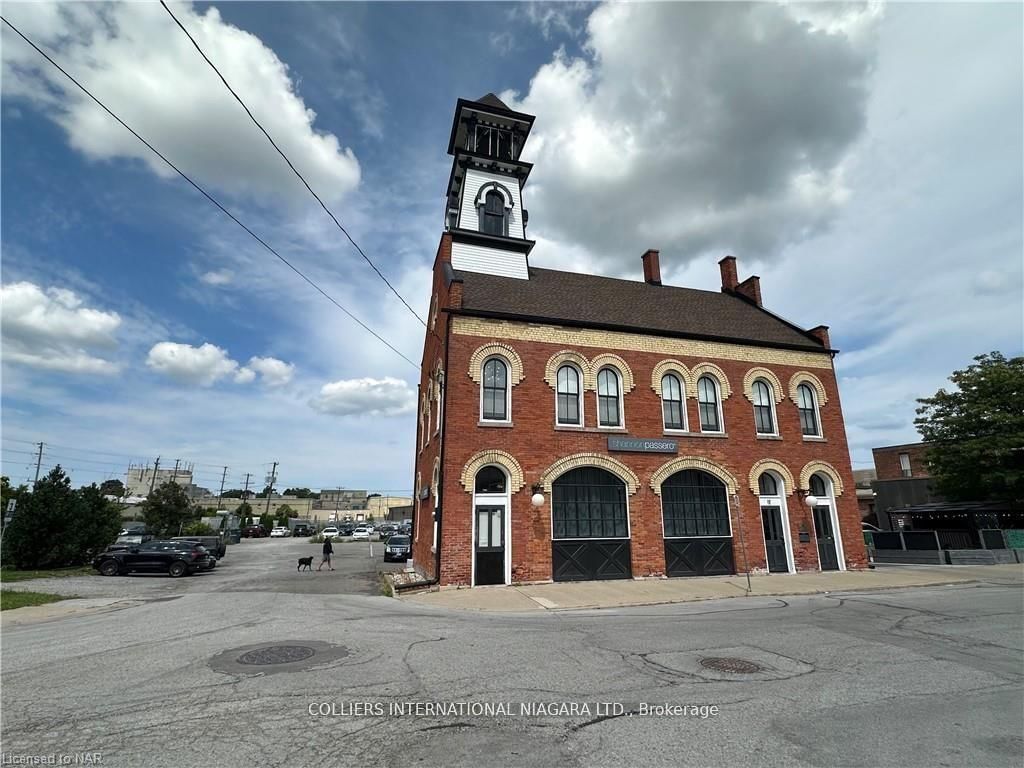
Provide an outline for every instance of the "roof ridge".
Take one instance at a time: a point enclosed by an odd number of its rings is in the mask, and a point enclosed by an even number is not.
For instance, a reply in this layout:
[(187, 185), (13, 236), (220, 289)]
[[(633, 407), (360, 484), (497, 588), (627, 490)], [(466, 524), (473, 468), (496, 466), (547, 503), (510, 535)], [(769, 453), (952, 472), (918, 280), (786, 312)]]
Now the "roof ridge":
[[(582, 277), (586, 279), (597, 279), (641, 285), (649, 285), (645, 281), (613, 276), (553, 269), (549, 268), (530, 266), (530, 270), (537, 270), (552, 273), (574, 275)], [(704, 293), (712, 295), (732, 295), (724, 292), (665, 283), (660, 283), (657, 287)]]

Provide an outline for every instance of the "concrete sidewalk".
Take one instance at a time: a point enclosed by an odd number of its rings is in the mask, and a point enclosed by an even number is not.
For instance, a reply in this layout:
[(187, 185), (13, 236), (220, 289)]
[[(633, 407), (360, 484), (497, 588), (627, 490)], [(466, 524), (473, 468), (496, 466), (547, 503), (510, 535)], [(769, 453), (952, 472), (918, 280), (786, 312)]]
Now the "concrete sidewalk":
[(0, 628), (4, 629), (88, 614), (119, 610), (141, 604), (146, 601), (117, 598), (73, 598), (36, 606), (29, 606), (3, 611), (0, 615)]
[[(599, 581), (451, 589), (405, 595), (398, 598), (410, 603), (458, 609), (501, 612), (517, 612), (650, 605), (747, 596), (747, 577), (742, 575), (723, 577)], [(883, 566), (874, 570), (751, 576), (751, 596), (776, 596), (858, 591), (977, 582), (993, 582), (1024, 585), (1024, 564), (977, 566)]]

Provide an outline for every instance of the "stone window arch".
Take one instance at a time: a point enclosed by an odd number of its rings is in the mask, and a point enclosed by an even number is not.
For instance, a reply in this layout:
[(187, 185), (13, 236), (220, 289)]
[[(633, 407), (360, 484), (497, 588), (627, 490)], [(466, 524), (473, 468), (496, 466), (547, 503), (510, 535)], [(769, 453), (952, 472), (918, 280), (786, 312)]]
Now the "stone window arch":
[(586, 387), (592, 391), (597, 389), (597, 374), (602, 368), (609, 367), (615, 368), (620, 377), (624, 394), (634, 390), (635, 382), (632, 370), (623, 358), (617, 355), (609, 353), (604, 353), (593, 358), (590, 362), (589, 378), (586, 382)]
[(628, 466), (614, 458), (600, 454), (587, 452), (566, 456), (550, 465), (542, 474), (541, 483), (546, 493), (550, 494), (554, 480), (573, 469), (586, 466), (592, 466), (607, 470), (624, 482), (629, 495), (635, 494), (641, 484), (638, 477)]
[(589, 389), (589, 381), (591, 377), (591, 365), (587, 358), (581, 354), (572, 350), (562, 350), (551, 356), (546, 363), (544, 380), (553, 389), (557, 390), (557, 372), (565, 363), (570, 363), (576, 366), (583, 375), (583, 386)]
[(671, 460), (660, 466), (652, 475), (650, 482), (650, 487), (657, 495), (661, 496), (661, 485), (665, 480), (678, 472), (688, 469), (698, 469), (713, 475), (723, 482), (730, 497), (738, 492), (738, 483), (735, 477), (724, 467), (707, 458), (696, 456), (683, 456)]
[(661, 361), (652, 368), (651, 386), (655, 393), (660, 397), (662, 396), (662, 383), (664, 376), (670, 373), (676, 374), (683, 385), (685, 390), (691, 390), (693, 382), (689, 369), (680, 361), (673, 359), (667, 359)]
[(482, 380), (482, 371), (483, 365), (487, 359), (493, 356), (499, 356), (505, 359), (509, 366), (509, 382), (512, 387), (516, 386), (524, 377), (524, 372), (522, 360), (514, 348), (507, 344), (499, 343), (490, 343), (478, 347), (471, 356), (468, 374), (475, 383), (480, 384)]
[(820, 407), (825, 405), (828, 401), (824, 386), (819, 378), (813, 374), (807, 371), (799, 371), (791, 376), (789, 382), (789, 395), (791, 400), (799, 406), (800, 401), (798, 388), (801, 383), (808, 383), (813, 389), (817, 397), (817, 405)]
[(750, 489), (755, 495), (759, 495), (759, 479), (762, 474), (767, 471), (773, 472), (781, 478), (787, 495), (791, 493), (795, 490), (795, 485), (793, 475), (783, 463), (774, 459), (767, 458), (760, 460), (753, 465), (750, 470), (748, 479)]
[(503, 468), (507, 473), (509, 485), (508, 491), (512, 494), (518, 492), (524, 485), (524, 475), (521, 467), (516, 459), (509, 453), (500, 449), (486, 449), (476, 453), (466, 462), (461, 473), (460, 482), (467, 493), (473, 494), (476, 475), (481, 468), (490, 465), (497, 465)]
[(729, 398), (732, 392), (730, 383), (724, 371), (718, 366), (712, 363), (704, 362), (693, 367), (690, 372), (691, 382), (690, 390), (693, 397), (697, 397), (697, 383), (700, 377), (704, 375), (709, 375), (716, 379), (718, 386), (721, 399), (724, 400)]
[(814, 460), (807, 463), (800, 472), (800, 487), (807, 490), (810, 486), (810, 479), (813, 474), (818, 473), (825, 475), (831, 480), (833, 493), (837, 497), (842, 495), (844, 489), (842, 480), (839, 472), (830, 464), (826, 462), (818, 460)]
[(784, 386), (775, 373), (768, 369), (763, 367), (755, 367), (747, 371), (743, 380), (744, 394), (749, 401), (754, 402), (753, 384), (758, 379), (763, 379), (767, 381), (771, 388), (775, 403), (781, 403), (785, 396)]

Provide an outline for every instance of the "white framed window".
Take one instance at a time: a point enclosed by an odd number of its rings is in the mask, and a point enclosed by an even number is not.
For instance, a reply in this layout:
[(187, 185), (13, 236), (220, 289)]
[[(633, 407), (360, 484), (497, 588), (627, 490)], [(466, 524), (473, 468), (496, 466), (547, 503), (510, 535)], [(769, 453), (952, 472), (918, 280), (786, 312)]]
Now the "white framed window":
[(509, 379), (509, 363), (501, 357), (493, 356), (485, 361), (482, 368), (480, 417), (482, 421), (511, 422), (511, 389)]
[(687, 431), (687, 422), (685, 402), (685, 389), (679, 377), (673, 373), (668, 373), (662, 379), (661, 385), (662, 397), (663, 425), (666, 431)]
[(912, 477), (912, 471), (909, 453), (899, 453), (899, 462), (902, 477)]
[(624, 422), (621, 375), (616, 369), (609, 366), (601, 369), (598, 373), (597, 380), (598, 426), (608, 428), (620, 428), (624, 426)]
[(774, 407), (774, 394), (771, 386), (765, 379), (756, 379), (752, 386), (753, 406), (756, 431), (758, 435), (776, 435), (777, 431)]
[(582, 375), (575, 366), (566, 364), (558, 369), (556, 377), (556, 425), (583, 426), (583, 414), (581, 394)]
[(435, 432), (440, 432), (443, 415), (444, 393), (444, 373), (439, 371), (437, 379), (437, 407)]
[(720, 387), (718, 381), (712, 376), (705, 374), (698, 379), (697, 385), (701, 432), (712, 433), (724, 433), (724, 427), (721, 409)]
[(800, 419), (802, 435), (810, 437), (821, 437), (821, 428), (817, 397), (812, 387), (806, 383), (802, 383), (797, 387), (798, 403), (798, 411)]
[(432, 479), (433, 510), (432, 519), (432, 543), (431, 548), (435, 552), (438, 544), (438, 533), (439, 483), (440, 466), (438, 462), (434, 467)]

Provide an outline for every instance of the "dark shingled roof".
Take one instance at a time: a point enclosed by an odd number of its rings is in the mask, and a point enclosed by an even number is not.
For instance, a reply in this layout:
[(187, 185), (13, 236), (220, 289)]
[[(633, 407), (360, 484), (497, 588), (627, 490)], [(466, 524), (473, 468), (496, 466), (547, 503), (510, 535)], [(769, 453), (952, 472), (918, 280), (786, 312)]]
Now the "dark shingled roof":
[(738, 296), (722, 293), (531, 267), (529, 280), (518, 279), (453, 269), (455, 277), (463, 282), (463, 311), (472, 314), (519, 317), (578, 326), (615, 327), (671, 335), (825, 351), (820, 343), (794, 326)]
[(476, 100), (477, 103), (496, 108), (499, 108), (506, 111), (511, 111), (509, 107), (503, 102), (493, 93), (487, 93), (486, 95)]

